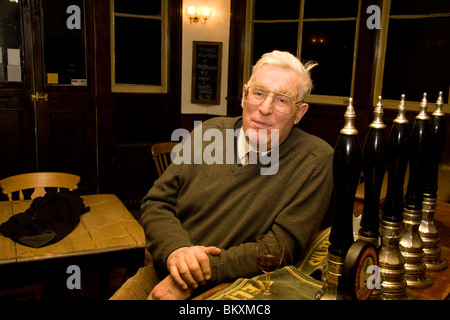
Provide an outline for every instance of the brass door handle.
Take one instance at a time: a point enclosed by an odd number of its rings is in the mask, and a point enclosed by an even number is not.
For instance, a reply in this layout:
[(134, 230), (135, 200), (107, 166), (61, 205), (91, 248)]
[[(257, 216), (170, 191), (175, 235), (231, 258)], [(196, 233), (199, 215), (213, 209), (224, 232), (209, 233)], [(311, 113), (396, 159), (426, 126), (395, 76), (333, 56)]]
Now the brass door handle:
[(48, 94), (46, 93), (40, 92), (36, 92), (36, 94), (32, 95), (31, 96), (32, 102), (36, 102), (40, 100), (48, 101)]

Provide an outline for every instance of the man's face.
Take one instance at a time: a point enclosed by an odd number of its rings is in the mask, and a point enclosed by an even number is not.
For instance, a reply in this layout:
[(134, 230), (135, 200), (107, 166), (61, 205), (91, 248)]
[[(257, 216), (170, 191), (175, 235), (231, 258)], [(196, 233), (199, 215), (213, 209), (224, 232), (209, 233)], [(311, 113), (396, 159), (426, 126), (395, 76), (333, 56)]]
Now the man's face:
[[(307, 111), (308, 105), (304, 103), (294, 107), (293, 111), (289, 114), (283, 114), (274, 109), (272, 101), (273, 93), (270, 93), (265, 100), (260, 106), (251, 105), (245, 102), (245, 92), (243, 92), (242, 106), (243, 110), (242, 118), (243, 118), (243, 130), (248, 133), (250, 141), (254, 144), (258, 143), (258, 146), (267, 144), (267, 150), (272, 147), (272, 137), (270, 129), (278, 129), (279, 139), (279, 145), (287, 138), (294, 125), (296, 125)], [(250, 85), (291, 96), (298, 100), (298, 94), (301, 84), (299, 76), (295, 71), (283, 68), (278, 66), (266, 64), (257, 70), (252, 76)], [(259, 132), (259, 128), (267, 130), (267, 137)], [(248, 132), (249, 129), (253, 129)]]

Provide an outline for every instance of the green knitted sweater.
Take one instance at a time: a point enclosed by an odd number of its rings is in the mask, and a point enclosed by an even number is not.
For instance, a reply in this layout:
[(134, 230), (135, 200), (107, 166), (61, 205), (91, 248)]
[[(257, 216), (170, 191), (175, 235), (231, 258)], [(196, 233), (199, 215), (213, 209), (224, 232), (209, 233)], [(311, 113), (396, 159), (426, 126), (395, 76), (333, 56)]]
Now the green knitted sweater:
[[(260, 170), (261, 164), (251, 164), (243, 167), (236, 164), (171, 164), (143, 199), (141, 221), (144, 228), (155, 267), (160, 277), (167, 275), (166, 261), (171, 252), (181, 247), (194, 245), (215, 246), (222, 249), (220, 256), (210, 256), (212, 271), (211, 283), (231, 282), (240, 277), (250, 277), (260, 273), (255, 250), (255, 240), (258, 235), (270, 232), (283, 235), (286, 247), (284, 264), (291, 265), (300, 260), (308, 240), (317, 229), (327, 210), (332, 192), (332, 172), (333, 150), (326, 142), (295, 127), (287, 139), (279, 146), (279, 167), (276, 175), (262, 175)], [(225, 129), (233, 129), (238, 118), (229, 118), (217, 117), (202, 123), (203, 131), (213, 128), (225, 133)], [(203, 147), (212, 142), (205, 141)]]

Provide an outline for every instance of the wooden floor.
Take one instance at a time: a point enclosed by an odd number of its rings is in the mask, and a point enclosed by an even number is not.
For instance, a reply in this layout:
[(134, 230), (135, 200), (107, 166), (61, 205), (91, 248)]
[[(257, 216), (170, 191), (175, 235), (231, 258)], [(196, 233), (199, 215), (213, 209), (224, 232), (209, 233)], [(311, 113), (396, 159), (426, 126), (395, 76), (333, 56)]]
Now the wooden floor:
[[(49, 280), (44, 287), (42, 291), (44, 301), (45, 300), (94, 300), (96, 301), (104, 299), (100, 293), (100, 278), (98, 272), (87, 272), (82, 279), (82, 288), (79, 290), (75, 289), (69, 290), (66, 285), (66, 282), (68, 275), (61, 275)], [(114, 269), (109, 272), (109, 288), (107, 296), (108, 298), (112, 296), (116, 290), (120, 288), (123, 283), (127, 280), (127, 276), (125, 267), (120, 269)]]
[[(81, 289), (68, 289), (66, 282), (70, 274), (54, 274), (46, 279), (40, 291), (40, 296), (38, 299), (55, 301), (56, 300), (105, 300), (113, 295), (116, 290), (127, 280), (126, 268), (121, 268), (119, 269), (114, 269), (109, 272), (109, 288), (107, 294), (107, 298), (102, 296), (100, 288), (100, 272), (96, 271), (82, 272), (81, 279)], [(0, 301), (9, 300), (36, 300), (37, 298), (32, 291), (27, 291), (1, 297), (0, 296)]]
[[(87, 271), (81, 273), (81, 289), (68, 289), (66, 283), (70, 274), (55, 274), (48, 278), (46, 280), (41, 290), (42, 300), (93, 300), (97, 301), (101, 300), (105, 300), (111, 297), (122, 285), (128, 278), (128, 276), (125, 268), (117, 268), (109, 271), (108, 275), (109, 279), (107, 297), (108, 298), (102, 297), (100, 287), (100, 278), (101, 272), (97, 270)], [(36, 300), (36, 298), (31, 292), (27, 292), (5, 297), (0, 297), (0, 301), (5, 300)], [(148, 252), (146, 251), (145, 263), (148, 263), (150, 256)]]

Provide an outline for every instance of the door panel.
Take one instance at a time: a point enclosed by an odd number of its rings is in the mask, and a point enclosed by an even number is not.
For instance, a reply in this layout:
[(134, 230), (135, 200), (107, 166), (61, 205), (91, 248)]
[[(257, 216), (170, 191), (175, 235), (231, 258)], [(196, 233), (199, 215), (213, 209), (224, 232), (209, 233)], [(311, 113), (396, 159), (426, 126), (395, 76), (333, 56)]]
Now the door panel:
[(21, 4), (5, 0), (0, 0), (0, 110), (0, 179), (12, 175), (36, 170), (35, 148), (34, 106), (29, 98), (31, 94), (34, 80), (33, 59), (33, 51), (25, 49), (32, 47), (31, 22), (31, 15), (27, 1)]
[[(22, 8), (21, 12), (22, 22), (29, 18), (29, 23), (21, 24), (23, 34), (30, 35), (31, 40), (24, 41), (23, 51), (25, 56), (29, 55), (30, 59), (24, 59), (24, 80), (20, 85), (24, 88), (9, 90), (10, 95), (0, 94), (0, 135), (15, 137), (7, 141), (0, 138), (0, 150), (15, 150), (7, 157), (0, 157), (0, 167), (15, 167), (0, 173), (0, 180), (3, 176), (32, 171), (60, 171), (81, 175), (80, 188), (82, 192), (97, 192), (96, 117), (94, 39), (94, 0), (36, 0), (20, 2)], [(11, 83), (0, 82), (0, 86), (13, 86)]]
[(32, 121), (24, 110), (13, 106), (13, 103), (4, 104), (0, 101), (0, 146), (1, 150), (0, 163), (0, 178), (24, 172), (24, 168), (28, 169), (25, 171), (33, 170), (34, 156), (34, 145), (33, 141), (34, 135), (30, 134), (32, 130)]
[(40, 171), (62, 171), (76, 174), (81, 176), (80, 188), (90, 192), (95, 192), (97, 188), (96, 157), (95, 84), (95, 69), (93, 31), (94, 12), (93, 1), (85, 0), (60, 0), (56, 2), (51, 0), (41, 0), (40, 26), (41, 50), (40, 60), (36, 63), (40, 71), (36, 70), (36, 91), (47, 94), (47, 100), (41, 99), (36, 102), (38, 161), (38, 167)]

